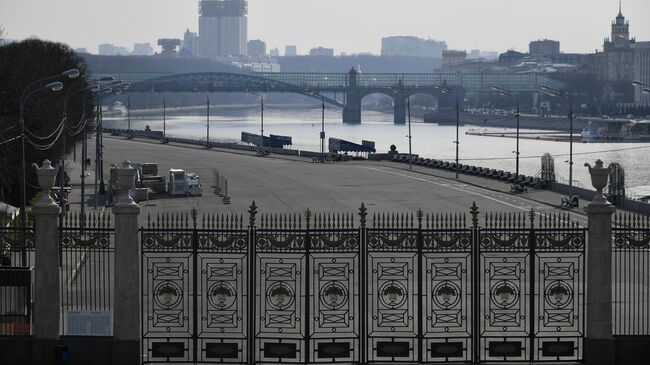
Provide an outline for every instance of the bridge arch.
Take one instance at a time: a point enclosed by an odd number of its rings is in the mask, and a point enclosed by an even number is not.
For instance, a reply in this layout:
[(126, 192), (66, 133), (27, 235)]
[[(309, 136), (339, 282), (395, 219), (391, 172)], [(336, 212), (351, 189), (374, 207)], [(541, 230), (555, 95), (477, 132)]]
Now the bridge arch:
[(133, 83), (127, 91), (128, 92), (226, 92), (295, 93), (310, 97), (338, 107), (343, 107), (345, 105), (336, 100), (320, 94), (318, 91), (303, 87), (264, 77), (240, 73), (204, 72), (200, 73), (191, 73), (168, 75)]

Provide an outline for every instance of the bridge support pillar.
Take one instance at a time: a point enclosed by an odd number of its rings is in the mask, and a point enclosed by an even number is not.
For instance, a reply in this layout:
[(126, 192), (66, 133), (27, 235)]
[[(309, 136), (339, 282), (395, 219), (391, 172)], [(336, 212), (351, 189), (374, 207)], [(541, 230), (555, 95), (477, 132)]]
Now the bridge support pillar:
[(394, 124), (405, 124), (407, 117), (407, 112), (406, 97), (400, 94), (393, 97), (394, 103)]
[(350, 90), (346, 92), (346, 104), (343, 110), (343, 123), (350, 124), (361, 124), (361, 98), (357, 90)]

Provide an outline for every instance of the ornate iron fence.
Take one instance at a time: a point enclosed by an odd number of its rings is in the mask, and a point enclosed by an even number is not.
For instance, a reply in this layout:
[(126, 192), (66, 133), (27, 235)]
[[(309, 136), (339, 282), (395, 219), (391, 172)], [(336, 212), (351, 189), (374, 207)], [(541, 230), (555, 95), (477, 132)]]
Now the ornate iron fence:
[(650, 218), (646, 216), (627, 214), (616, 214), (613, 221), (613, 244), (612, 248), (613, 254), (612, 268), (613, 278), (613, 315), (614, 335), (650, 335)]
[[(61, 217), (59, 228), (59, 253), (61, 300), (61, 330), (64, 335), (84, 335), (97, 334), (107, 335), (111, 333), (112, 324), (110, 320), (113, 304), (114, 276), (114, 232), (108, 212), (97, 213), (91, 212), (83, 216), (77, 212)], [(91, 321), (98, 332), (88, 332), (86, 325)]]
[(32, 312), (31, 303), (33, 284), (32, 268), (34, 261), (34, 224), (32, 216), (26, 218), (27, 227), (21, 227), (21, 216), (13, 218), (6, 217), (0, 220), (0, 335), (31, 335), (31, 318)]
[(252, 204), (247, 223), (241, 215), (203, 215), (199, 224), (198, 213), (159, 216), (142, 229), (143, 351), (145, 362), (305, 363), (411, 363), (513, 361), (581, 361), (584, 330), (584, 265), (585, 231), (563, 215), (541, 215), (533, 213), (487, 215), (480, 225), (478, 208), (474, 205), (469, 215), (413, 214), (369, 214), (362, 205), (357, 226), (353, 214), (263, 214), (258, 216), (256, 206)]

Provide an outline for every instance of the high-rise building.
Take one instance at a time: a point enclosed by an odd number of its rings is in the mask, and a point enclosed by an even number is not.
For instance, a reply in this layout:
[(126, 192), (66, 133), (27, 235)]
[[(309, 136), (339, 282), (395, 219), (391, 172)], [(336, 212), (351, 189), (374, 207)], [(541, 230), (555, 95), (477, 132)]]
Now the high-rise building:
[(199, 42), (199, 38), (196, 32), (191, 32), (188, 28), (184, 34), (183, 39), (181, 43), (181, 54), (187, 54), (195, 56), (199, 55), (198, 54)]
[[(80, 47), (75, 49), (75, 53), (82, 53), (86, 54), (88, 53), (87, 49), (83, 47)], [(0, 44), (1, 46), (1, 42)]]
[(115, 55), (122, 56), (127, 56), (129, 53), (129, 49), (128, 51), (127, 47), (120, 46), (116, 46), (114, 47), (115, 53)]
[(437, 41), (429, 39), (423, 39), (411, 36), (396, 36), (390, 37), (382, 38), (381, 56), (404, 56), (417, 57), (438, 58), (442, 58), (442, 52), (448, 48), (446, 42)]
[(134, 43), (132, 54), (138, 56), (148, 56), (153, 55), (153, 49), (150, 44), (151, 43)]
[(261, 57), (266, 55), (266, 43), (263, 41), (258, 39), (256, 40), (249, 40), (248, 43), (247, 48), (248, 56), (255, 57)]
[(285, 57), (293, 57), (297, 56), (297, 47), (294, 45), (288, 45), (286, 46), (285, 47)]
[(643, 92), (643, 88), (647, 88), (650, 83), (650, 42), (637, 42), (633, 45), (634, 55), (634, 79), (643, 82), (646, 86), (643, 87), (635, 86), (635, 105), (650, 106), (650, 94)]
[(312, 56), (316, 56), (333, 57), (334, 55), (334, 49), (330, 48), (319, 47), (317, 48), (313, 48), (309, 51), (309, 55)]
[(280, 52), (278, 48), (273, 48), (269, 51), (269, 55), (272, 57), (278, 57), (280, 56)]
[(115, 46), (112, 44), (100, 44), (98, 50), (98, 54), (100, 55), (109, 56), (113, 56), (116, 54), (115, 50)]
[(611, 26), (611, 38), (605, 38), (603, 45), (603, 52), (598, 52), (594, 54), (590, 54), (587, 59), (587, 70), (600, 76), (607, 81), (632, 81), (634, 72), (634, 55), (633, 46), (636, 42), (634, 38), (630, 38), (629, 27), (629, 22), (625, 20), (619, 4), (619, 12)]
[(199, 3), (199, 43), (198, 56), (214, 59), (224, 57), (246, 55), (247, 47), (247, 0), (201, 0)]
[(529, 43), (529, 54), (534, 57), (542, 57), (559, 54), (560, 52), (560, 42), (552, 40), (545, 39), (541, 40), (533, 41)]

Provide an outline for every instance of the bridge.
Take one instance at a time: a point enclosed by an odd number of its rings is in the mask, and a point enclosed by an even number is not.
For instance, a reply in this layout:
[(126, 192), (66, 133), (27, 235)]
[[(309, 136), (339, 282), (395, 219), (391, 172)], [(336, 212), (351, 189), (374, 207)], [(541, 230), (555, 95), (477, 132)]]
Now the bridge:
[[(133, 83), (128, 92), (245, 92), (268, 93), (295, 93), (318, 99), (330, 104), (343, 108), (343, 123), (361, 123), (361, 100), (371, 94), (379, 93), (387, 95), (393, 99), (395, 124), (402, 124), (406, 123), (406, 102), (409, 97), (418, 94), (430, 95), (438, 99), (440, 105), (453, 103), (455, 95), (443, 95), (440, 90), (441, 84), (457, 93), (462, 101), (466, 95), (476, 95), (486, 92), (492, 92), (493, 85), (520, 93), (538, 93), (542, 84), (561, 89), (563, 84), (544, 75), (534, 74), (471, 74), (449, 73), (362, 73), (353, 69), (347, 73), (195, 73), (180, 74), (160, 73), (133, 73), (93, 74), (94, 77), (110, 76)], [(345, 95), (342, 102), (325, 94)]]

